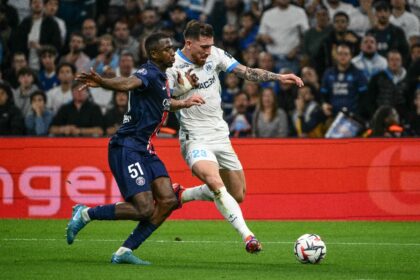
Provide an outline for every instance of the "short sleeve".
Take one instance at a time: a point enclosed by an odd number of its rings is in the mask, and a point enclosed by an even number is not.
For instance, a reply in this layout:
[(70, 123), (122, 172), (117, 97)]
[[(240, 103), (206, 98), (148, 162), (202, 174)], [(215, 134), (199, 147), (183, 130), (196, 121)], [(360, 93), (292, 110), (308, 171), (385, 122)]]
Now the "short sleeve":
[(215, 46), (213, 50), (215, 53), (215, 57), (217, 57), (218, 61), (217, 60), (217, 65), (220, 70), (226, 72), (230, 72), (234, 70), (239, 64), (239, 63), (233, 56), (226, 51), (223, 50), (216, 47)]
[(147, 88), (149, 85), (149, 80), (151, 79), (151, 75), (150, 71), (149, 71), (145, 68), (141, 68), (137, 70), (133, 75), (141, 80), (142, 80), (144, 87), (142, 88)]

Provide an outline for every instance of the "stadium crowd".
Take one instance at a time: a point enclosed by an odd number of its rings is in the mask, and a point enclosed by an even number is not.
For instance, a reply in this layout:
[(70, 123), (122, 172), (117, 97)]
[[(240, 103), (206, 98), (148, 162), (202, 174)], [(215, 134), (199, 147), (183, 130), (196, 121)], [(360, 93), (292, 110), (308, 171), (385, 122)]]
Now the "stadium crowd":
[[(128, 93), (107, 91), (101, 88), (79, 90), (73, 82), (76, 75), (91, 68), (107, 77), (121, 76), (127, 77), (134, 73), (137, 67), (147, 60), (143, 44), (146, 37), (159, 30), (171, 34), (177, 47), (183, 47), (183, 30), (190, 18), (210, 23), (214, 27), (216, 46), (225, 50), (246, 66), (264, 69), (277, 73), (296, 73), (306, 82), (304, 87), (286, 86), (276, 82), (256, 83), (241, 80), (231, 73), (222, 77), (222, 106), (233, 137), (420, 137), (420, 3), (415, 0), (348, 0), (344, 1), (336, 0), (206, 0), (197, 1), (178, 0), (85, 0), (1, 0), (0, 5), (0, 135), (65, 136), (83, 136), (96, 137), (112, 135), (122, 122), (128, 103)], [(176, 117), (172, 113), (161, 135), (175, 136), (178, 128)]]

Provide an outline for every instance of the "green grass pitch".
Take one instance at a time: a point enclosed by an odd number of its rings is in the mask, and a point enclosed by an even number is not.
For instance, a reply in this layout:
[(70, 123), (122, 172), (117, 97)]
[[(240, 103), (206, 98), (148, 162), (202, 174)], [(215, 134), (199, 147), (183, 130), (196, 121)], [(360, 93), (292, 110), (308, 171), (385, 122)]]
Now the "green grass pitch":
[[(69, 246), (64, 239), (66, 220), (0, 220), (0, 279), (180, 279), (239, 279), (409, 279), (420, 279), (420, 222), (383, 222), (267, 221), (248, 221), (249, 225), (263, 243), (264, 251), (258, 255), (247, 254), (235, 231), (225, 221), (168, 221), (145, 243), (134, 253), (140, 257), (153, 263), (151, 266), (115, 265), (110, 264), (110, 257), (135, 226), (135, 222), (93, 222), (80, 232), (74, 244)], [(316, 265), (306, 265), (296, 262), (293, 253), (293, 246), (295, 239), (305, 233), (315, 233), (321, 235), (327, 246), (327, 255), (324, 261)]]

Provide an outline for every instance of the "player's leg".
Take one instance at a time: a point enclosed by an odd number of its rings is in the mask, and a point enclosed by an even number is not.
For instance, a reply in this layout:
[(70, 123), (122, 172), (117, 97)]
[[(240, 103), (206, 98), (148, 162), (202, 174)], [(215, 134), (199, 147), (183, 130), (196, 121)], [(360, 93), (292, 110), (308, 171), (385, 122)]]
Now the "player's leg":
[(245, 198), (246, 188), (246, 183), (244, 174), (243, 170), (234, 170), (220, 169), (219, 172), (222, 179), (228, 191), (235, 199), (238, 203), (242, 203), (243, 202)]
[[(238, 231), (246, 245), (246, 250), (252, 253), (262, 250), (259, 241), (255, 239), (254, 235), (247, 226), (244, 219), (239, 205), (235, 199), (230, 194), (225, 187), (222, 179), (219, 174), (219, 167), (217, 163), (210, 161), (198, 161), (193, 166), (193, 172), (198, 177), (211, 189), (214, 194), (214, 201), (218, 210), (231, 225)], [(250, 248), (252, 242), (253, 247)]]
[[(150, 208), (146, 205), (153, 205), (153, 211), (150, 215), (150, 218), (142, 220), (130, 235), (124, 243), (113, 256), (111, 261), (114, 263), (149, 264), (151, 263), (140, 260), (132, 254), (132, 251), (138, 248), (163, 222), (178, 205), (178, 203), (172, 188), (166, 169), (161, 161), (155, 156), (147, 159), (146, 164), (147, 177), (152, 180), (151, 187), (152, 192), (147, 192), (148, 196), (148, 201), (140, 200), (141, 196), (134, 197), (132, 201), (135, 208), (140, 212), (144, 208)], [(129, 256), (128, 260), (124, 261), (124, 256)]]

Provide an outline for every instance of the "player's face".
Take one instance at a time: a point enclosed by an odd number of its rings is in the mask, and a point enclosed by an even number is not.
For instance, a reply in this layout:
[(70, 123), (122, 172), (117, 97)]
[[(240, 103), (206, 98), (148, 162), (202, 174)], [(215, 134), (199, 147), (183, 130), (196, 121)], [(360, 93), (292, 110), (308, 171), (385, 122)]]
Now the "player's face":
[(173, 44), (171, 39), (169, 38), (164, 38), (159, 41), (159, 46), (156, 51), (156, 56), (155, 61), (167, 68), (171, 67), (175, 61), (175, 54)]
[(187, 40), (186, 45), (187, 43), (187, 48), (189, 48), (191, 53), (192, 61), (196, 64), (202, 67), (205, 63), (207, 58), (211, 53), (211, 48), (214, 44), (214, 38), (212, 37), (204, 37), (200, 36), (198, 40)]

